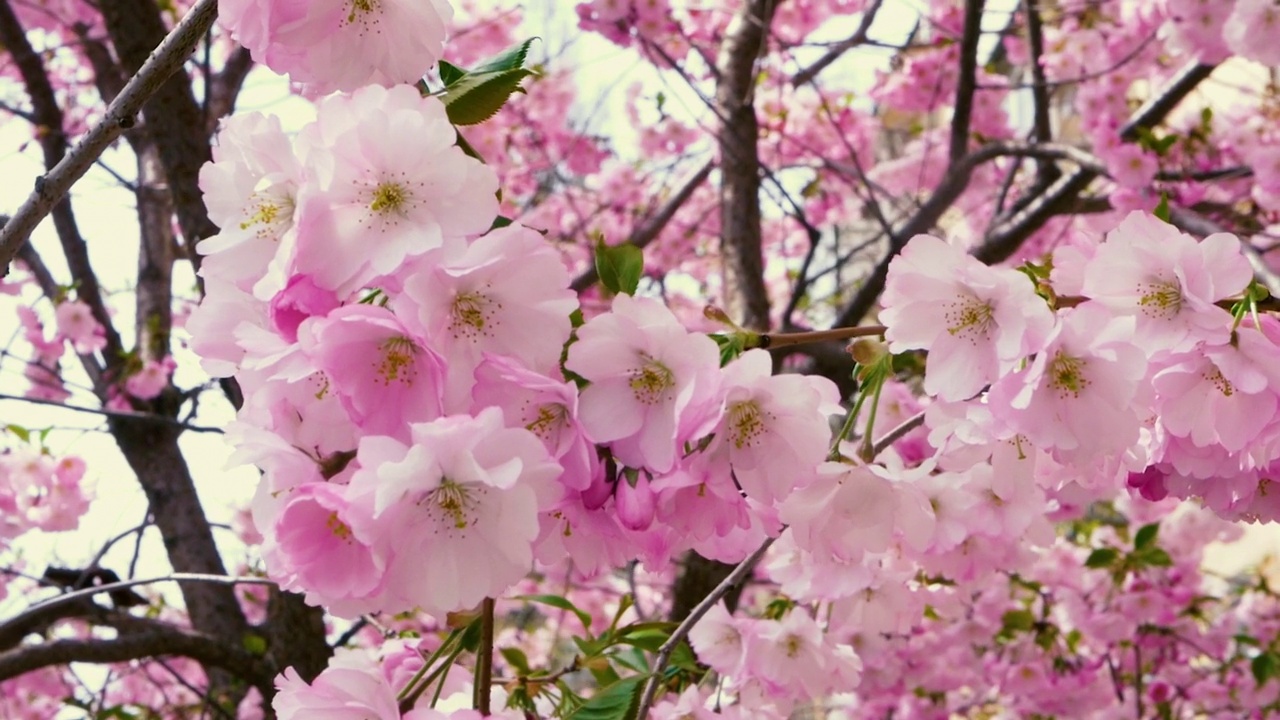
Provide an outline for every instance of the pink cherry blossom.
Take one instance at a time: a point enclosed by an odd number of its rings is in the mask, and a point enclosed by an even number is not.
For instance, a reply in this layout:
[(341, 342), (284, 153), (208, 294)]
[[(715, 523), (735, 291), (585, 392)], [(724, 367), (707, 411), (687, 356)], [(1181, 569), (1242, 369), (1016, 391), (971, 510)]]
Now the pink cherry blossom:
[(993, 385), (988, 396), (993, 414), (1036, 446), (1051, 451), (1061, 459), (1084, 460), (1123, 453), (1138, 440), (1139, 420), (1137, 405), (1139, 385), (1146, 373), (1147, 363), (1142, 351), (1133, 344), (1133, 317), (1115, 318), (1103, 307), (1091, 302), (1064, 313), (1048, 344), (1024, 372), (1009, 374)]
[(468, 156), (455, 144), (456, 134), (439, 99), (421, 96), (413, 87), (399, 86), (389, 89), (369, 85), (352, 94), (332, 96), (317, 103), (317, 121), (303, 130), (300, 139), (316, 177), (299, 192), (297, 246), (293, 260), (295, 271), (311, 275), (317, 285), (345, 295), (375, 277), (392, 273), (408, 259), (440, 246), (446, 238), (477, 234), (489, 228), (497, 212), (497, 178), (489, 167)]
[(592, 383), (581, 393), (580, 406), (582, 426), (595, 441), (609, 444), (619, 461), (631, 467), (646, 467), (658, 473), (669, 471), (675, 464), (679, 440), (703, 434), (708, 419), (715, 420), (707, 407), (712, 401), (718, 364), (718, 351), (714, 341), (704, 335), (690, 333), (657, 300), (620, 295), (615, 298), (611, 312), (595, 317), (578, 330), (578, 341), (571, 345), (565, 367)]
[(366, 432), (376, 434), (403, 434), (407, 423), (434, 419), (442, 415), (443, 361), (424, 341), (410, 333), (389, 310), (371, 305), (353, 305), (335, 310), (325, 318), (312, 321), (300, 330), (299, 339), (303, 351), (313, 358), (317, 368), (327, 376), (329, 386), (343, 402), (351, 417)]
[(1054, 318), (1025, 275), (1009, 269), (988, 267), (956, 247), (934, 237), (923, 235), (913, 238), (891, 264), (882, 301), (885, 309), (881, 313), (890, 349), (895, 353), (913, 349), (930, 350), (924, 386), (927, 393), (949, 400), (964, 400), (1013, 370), (1020, 361), (1043, 348)]
[(56, 323), (59, 336), (70, 342), (77, 353), (88, 354), (101, 350), (106, 346), (105, 332), (101, 324), (97, 321), (88, 305), (81, 300), (68, 300), (59, 304), (55, 310)]
[(1134, 212), (1110, 233), (1086, 267), (1082, 293), (1116, 313), (1133, 316), (1136, 322), (1134, 342), (1153, 349), (1185, 350), (1199, 341), (1222, 342), (1226, 338), (1230, 322), (1230, 315), (1214, 303), (1243, 291), (1252, 277), (1252, 269), (1241, 252), (1238, 238), (1225, 233), (1218, 233), (1198, 241), (1150, 215)]
[(384, 436), (366, 436), (360, 440), (358, 459), (361, 467), (352, 478), (347, 496), (360, 511), (352, 516), (353, 528), (359, 541), (397, 551), (387, 568), (387, 593), (383, 609), (398, 612), (419, 606), (436, 615), (472, 607), (488, 596), (497, 596), (531, 570), (532, 544), (539, 532), (538, 513), (561, 501), (556, 481), (560, 472), (537, 437), (525, 429), (505, 427), (500, 409), (487, 407), (476, 416), (452, 416), (410, 426), (412, 445)]
[(351, 91), (369, 84), (384, 85), (411, 84), (421, 79), (440, 57), (452, 8), (446, 0), (378, 0), (374, 2), (346, 0), (274, 0), (265, 3), (254, 0), (223, 0), (218, 17), (235, 40), (250, 50), (255, 60), (305, 86), (309, 93), (318, 95), (336, 91)]
[(834, 384), (824, 378), (795, 375), (772, 375), (772, 359), (766, 350), (750, 350), (723, 369), (722, 378), (725, 412), (715, 430), (715, 439), (707, 451), (713, 462), (727, 462), (736, 480), (751, 498), (766, 504), (780, 501), (809, 479), (828, 452), (829, 416), (840, 412), (838, 392)]
[(570, 314), (578, 307), (575, 293), (569, 289), (570, 276), (558, 253), (536, 231), (514, 224), (493, 231), (469, 244), (457, 239), (433, 253), (427, 265), (407, 279), (402, 293), (393, 305), (399, 314), (410, 319), (447, 362), (446, 407), (457, 412), (469, 408), (474, 372), (486, 352), (517, 358), (534, 371), (549, 373), (557, 370), (561, 353), (571, 331)]
[(338, 648), (326, 669), (310, 684), (303, 681), (294, 668), (287, 668), (276, 680), (277, 693), (271, 705), (281, 720), (366, 720), (370, 718), (397, 720), (400, 716), (396, 694), (376, 662), (367, 651), (344, 648)]

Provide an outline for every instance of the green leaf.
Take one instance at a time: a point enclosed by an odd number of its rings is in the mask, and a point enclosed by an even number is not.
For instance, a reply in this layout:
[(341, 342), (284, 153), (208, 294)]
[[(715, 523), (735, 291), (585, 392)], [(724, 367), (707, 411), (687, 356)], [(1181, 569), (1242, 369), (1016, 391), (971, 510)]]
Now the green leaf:
[(1093, 569), (1097, 569), (1110, 567), (1115, 563), (1119, 556), (1119, 550), (1109, 547), (1102, 547), (1094, 550), (1088, 557), (1085, 562), (1085, 567)]
[(527, 656), (520, 648), (514, 647), (504, 647), (499, 650), (506, 662), (518, 673), (526, 676), (530, 674), (530, 666)]
[(722, 368), (740, 355), (741, 355), (745, 348), (745, 339), (742, 333), (719, 333), (709, 335), (718, 345), (720, 353), (720, 364)]
[(583, 705), (568, 716), (570, 720), (636, 720), (639, 708), (643, 686), (647, 676), (636, 676), (623, 679), (603, 689), (592, 697)]
[(1150, 547), (1140, 551), (1136, 551), (1133, 555), (1134, 559), (1142, 565), (1160, 567), (1169, 567), (1173, 564), (1170, 555), (1164, 550), (1157, 547)]
[(1030, 631), (1035, 626), (1035, 617), (1029, 610), (1012, 610), (1004, 613), (1002, 617), (1002, 633), (1010, 634), (1021, 631)]
[(30, 431), (24, 427), (14, 424), (9, 424), (4, 427), (10, 432), (15, 435), (24, 442), (30, 442)]
[(242, 643), (244, 648), (251, 654), (257, 656), (264, 656), (267, 650), (267, 642), (265, 638), (255, 633), (247, 633), (243, 636)]
[(539, 595), (529, 595), (517, 596), (516, 599), (546, 605), (571, 612), (575, 614), (586, 630), (590, 630), (592, 615), (578, 608), (571, 602), (562, 596), (546, 594)]
[(1159, 522), (1145, 525), (1139, 529), (1135, 535), (1134, 542), (1134, 546), (1135, 550), (1140, 550), (1154, 546), (1158, 534), (1159, 526)]
[(642, 251), (633, 245), (624, 243), (616, 246), (609, 246), (600, 241), (596, 244), (595, 257), (595, 266), (603, 286), (612, 293), (634, 295), (643, 272), (644, 263)]
[(446, 61), (442, 60), (439, 63), (439, 68), (440, 76), (446, 88), (452, 85), (467, 75), (467, 70)]
[(456, 125), (471, 125), (483, 122), (498, 112), (514, 92), (522, 92), (520, 85), (524, 78), (537, 74), (533, 70), (523, 67), (533, 38), (484, 61), (474, 69), (469, 71), (441, 62), (441, 76), (447, 86), (442, 97), (450, 121)]
[(1154, 216), (1166, 223), (1170, 223), (1171, 213), (1167, 194), (1162, 192), (1160, 202), (1153, 211)]
[(1269, 652), (1265, 652), (1255, 657), (1251, 663), (1251, 670), (1256, 682), (1258, 686), (1262, 686), (1270, 679), (1277, 676), (1280, 671), (1280, 660), (1273, 654)]
[(614, 634), (618, 641), (627, 644), (652, 652), (657, 652), (670, 636), (670, 634), (676, 625), (668, 622), (637, 622), (620, 629)]

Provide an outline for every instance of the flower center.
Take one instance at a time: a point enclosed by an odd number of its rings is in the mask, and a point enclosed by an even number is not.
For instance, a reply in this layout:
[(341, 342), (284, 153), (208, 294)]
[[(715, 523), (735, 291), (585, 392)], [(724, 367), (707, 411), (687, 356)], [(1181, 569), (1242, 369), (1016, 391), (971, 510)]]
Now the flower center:
[(1081, 392), (1091, 384), (1084, 372), (1087, 367), (1087, 363), (1085, 359), (1069, 356), (1059, 350), (1050, 363), (1048, 372), (1050, 380), (1050, 386), (1059, 393), (1060, 398), (1067, 395), (1078, 398)]
[(765, 426), (761, 410), (755, 401), (736, 402), (729, 408), (728, 419), (731, 441), (737, 449), (741, 449), (745, 446), (752, 446), (756, 445), (760, 435), (764, 434)]
[(547, 403), (538, 407), (536, 417), (525, 425), (525, 429), (529, 430), (544, 441), (551, 441), (553, 437), (567, 422), (568, 411), (564, 404), (558, 403)]
[(331, 512), (326, 521), (326, 527), (332, 532), (334, 536), (344, 541), (350, 542), (352, 535), (351, 528), (341, 521), (336, 512)]
[(1205, 371), (1202, 375), (1203, 379), (1213, 384), (1225, 397), (1231, 397), (1234, 393), (1234, 387), (1232, 383), (1224, 377), (1220, 369), (1215, 365), (1211, 365), (1212, 369)]
[(450, 329), (455, 339), (465, 338), (474, 340), (482, 336), (491, 336), (493, 328), (493, 310), (502, 308), (500, 303), (494, 303), (484, 294), (472, 291), (459, 293), (453, 302)]
[(241, 230), (252, 230), (257, 238), (276, 241), (291, 222), (294, 208), (293, 199), (285, 194), (266, 191), (255, 191), (251, 196), (249, 205), (243, 210), (246, 220), (239, 225)]
[[(479, 499), (473, 495), (485, 495), (486, 489), (480, 486), (469, 487), (448, 478), (443, 478), (438, 486), (419, 501), (419, 505), (427, 504), (429, 514), (435, 516), (437, 520), (444, 520), (458, 530), (466, 529), (477, 522), (476, 510), (479, 504)], [(434, 510), (438, 510), (441, 514), (437, 517)]]
[(969, 340), (971, 344), (976, 344), (978, 340), (984, 340), (988, 337), (993, 321), (993, 308), (989, 302), (984, 302), (975, 297), (971, 297), (964, 300), (951, 303), (944, 315), (948, 333), (953, 336), (959, 337)]
[(384, 182), (374, 189), (369, 207), (373, 212), (383, 215), (392, 214), (403, 215), (405, 207), (411, 199), (411, 194), (405, 186), (396, 182)]
[(406, 336), (394, 336), (383, 341), (380, 347), (382, 355), (379, 361), (374, 364), (375, 373), (382, 379), (384, 385), (388, 386), (393, 382), (400, 382), (408, 385), (412, 385), (417, 373), (414, 357), (418, 350), (414, 342)]
[(1175, 278), (1171, 281), (1156, 280), (1151, 282), (1139, 284), (1137, 289), (1139, 296), (1138, 304), (1141, 312), (1148, 317), (1168, 319), (1179, 314), (1184, 300), (1180, 284)]
[(635, 398), (639, 402), (646, 405), (655, 405), (667, 399), (669, 395), (668, 391), (674, 387), (675, 379), (672, 371), (660, 362), (646, 355), (641, 355), (644, 362), (643, 366), (632, 371), (631, 378), (629, 383)]

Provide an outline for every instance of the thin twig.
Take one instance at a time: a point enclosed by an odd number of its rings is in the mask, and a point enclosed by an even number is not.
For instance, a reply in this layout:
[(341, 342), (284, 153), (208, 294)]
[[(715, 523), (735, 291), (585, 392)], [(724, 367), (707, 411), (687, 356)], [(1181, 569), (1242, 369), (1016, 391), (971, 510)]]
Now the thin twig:
[(691, 611), (660, 648), (644, 690), (641, 703), (635, 718), (647, 718), (661, 681), (663, 673), (675, 650), (701, 618), (733, 588), (746, 578), (776, 539), (769, 537), (745, 559)]
[(199, 0), (156, 50), (109, 106), (101, 122), (86, 134), (79, 144), (45, 175), (37, 180), (35, 190), (0, 231), (0, 278), (7, 276), (13, 257), (35, 228), (112, 143), (134, 124), (145, 103), (172, 74), (179, 69), (214, 22), (217, 12), (217, 0)]

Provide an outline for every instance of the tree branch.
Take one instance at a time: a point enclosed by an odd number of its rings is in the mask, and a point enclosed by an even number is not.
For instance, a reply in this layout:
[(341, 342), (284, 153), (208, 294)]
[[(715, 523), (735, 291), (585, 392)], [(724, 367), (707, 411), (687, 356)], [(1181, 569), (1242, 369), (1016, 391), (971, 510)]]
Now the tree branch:
[(137, 660), (162, 656), (181, 656), (195, 659), (207, 667), (221, 668), (260, 687), (271, 687), (272, 671), (261, 659), (227, 642), (205, 634), (170, 627), (164, 629), (156, 628), (135, 634), (124, 634), (114, 639), (66, 639), (15, 648), (0, 654), (0, 682), (44, 667), (79, 662), (107, 663)]
[(745, 328), (765, 331), (770, 325), (769, 299), (763, 276), (763, 261), (760, 213), (760, 166), (758, 152), (759, 129), (754, 106), (754, 95), (758, 57), (765, 48), (775, 6), (774, 0), (748, 0), (731, 21), (717, 61), (718, 76), (715, 103), (722, 122), (717, 138), (721, 171), (720, 215), (725, 310)]
[[(678, 211), (688, 200), (697, 189), (709, 176), (713, 166), (712, 161), (708, 161), (693, 175), (655, 212), (646, 219), (642, 224), (635, 228), (625, 242), (638, 248), (644, 248), (657, 238)], [(598, 274), (593, 266), (573, 280), (570, 287), (575, 291), (581, 293), (595, 283), (598, 279)]]
[(179, 68), (213, 22), (216, 15), (217, 0), (198, 0), (191, 10), (138, 71), (107, 109), (102, 121), (85, 135), (81, 142), (37, 183), (37, 188), (0, 232), (0, 278), (8, 275), (10, 264), (21, 244), (27, 241), (32, 231), (66, 195), (70, 188), (125, 129), (133, 126), (136, 117), (149, 97)]
[(811, 81), (820, 73), (846, 52), (859, 46), (867, 41), (869, 30), (883, 4), (884, 0), (873, 0), (872, 4), (864, 10), (858, 27), (850, 37), (830, 48), (823, 56), (806, 68), (797, 73), (792, 80), (792, 85), (798, 88)]
[(981, 36), (981, 23), (984, 4), (984, 0), (965, 0), (963, 35), (960, 42), (959, 73), (950, 134), (949, 155), (951, 163), (955, 163), (967, 153), (976, 79), (978, 43)]

